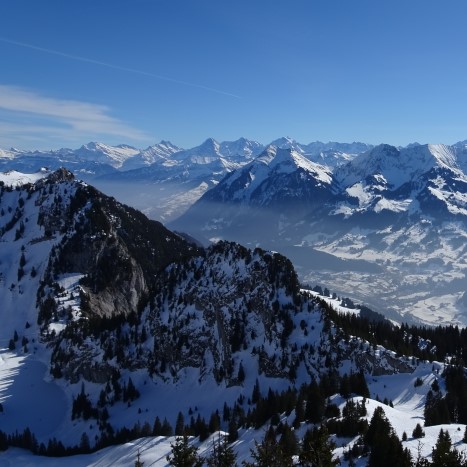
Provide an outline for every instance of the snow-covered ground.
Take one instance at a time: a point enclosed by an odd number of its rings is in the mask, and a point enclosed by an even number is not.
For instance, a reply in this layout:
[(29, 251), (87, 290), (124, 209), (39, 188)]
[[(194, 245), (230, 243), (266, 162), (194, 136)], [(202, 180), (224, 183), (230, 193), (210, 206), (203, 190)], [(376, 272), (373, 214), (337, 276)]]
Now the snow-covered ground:
[(29, 174), (23, 173), (13, 170), (5, 172), (0, 172), (0, 181), (9, 186), (19, 186), (23, 185), (27, 183), (33, 183), (40, 179), (45, 177), (51, 173), (45, 168), (33, 173)]
[[(432, 449), (435, 445), (440, 429), (447, 430), (457, 451), (467, 451), (467, 445), (462, 442), (465, 426), (461, 424), (441, 425), (424, 427), (425, 437), (418, 439), (412, 438), (412, 432), (417, 423), (424, 424), (423, 411), (425, 397), (433, 382), (442, 371), (442, 363), (419, 363), (415, 373), (369, 377), (367, 380), (371, 398), (366, 400), (367, 419), (370, 420), (376, 407), (381, 406), (399, 438), (406, 432), (408, 441), (403, 442), (403, 446), (409, 448), (415, 459), (419, 449), (424, 457), (430, 458)], [(145, 466), (168, 466), (166, 459), (171, 450), (170, 444), (174, 442), (175, 438), (155, 437), (146, 437), (118, 446), (110, 447), (88, 455), (80, 455), (63, 458), (51, 458), (35, 456), (21, 449), (10, 449), (0, 454), (0, 467), (14, 466), (59, 466), (80, 467), (88, 466), (103, 467), (126, 467), (133, 464), (139, 451)], [(262, 440), (265, 430), (264, 426), (261, 430), (247, 429), (239, 430), (240, 439), (233, 444), (239, 463), (250, 458), (250, 451), (254, 446), (254, 440)], [(213, 440), (218, 438), (215, 434), (201, 444), (196, 438), (191, 441), (199, 447), (199, 453), (203, 456), (208, 456), (212, 449)], [(334, 454), (340, 457), (357, 439), (333, 438), (337, 446)], [(346, 402), (341, 396), (335, 396), (332, 401), (342, 408)], [(167, 394), (173, 404), (183, 395), (176, 390), (172, 396)], [(52, 418), (61, 409), (50, 404), (48, 409)], [(386, 398), (392, 401), (394, 408), (376, 401), (377, 396), (381, 401)], [(300, 439), (308, 426), (302, 425), (297, 432)], [(368, 458), (357, 459), (357, 466), (365, 466)], [(423, 381), (423, 385), (415, 387), (414, 383), (418, 377)], [(31, 409), (37, 416), (42, 408), (34, 408), (31, 402)], [(294, 420), (294, 411), (286, 419), (291, 424)], [(5, 414), (0, 414), (0, 420), (3, 424)], [(341, 458), (341, 465), (345, 466), (346, 462)], [(354, 400), (363, 400), (360, 396)], [(441, 387), (443, 382), (439, 379)]]

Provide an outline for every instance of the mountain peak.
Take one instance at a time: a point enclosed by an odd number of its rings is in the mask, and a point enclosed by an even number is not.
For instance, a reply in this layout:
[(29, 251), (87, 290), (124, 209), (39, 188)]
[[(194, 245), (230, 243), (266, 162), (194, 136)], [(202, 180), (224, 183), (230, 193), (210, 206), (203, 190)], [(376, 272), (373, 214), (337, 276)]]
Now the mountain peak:
[(281, 137), (273, 141), (271, 144), (279, 147), (290, 146), (297, 144), (297, 141), (292, 138), (288, 136), (284, 137)]
[(313, 176), (319, 175), (323, 182), (330, 183), (331, 178), (330, 171), (324, 167), (316, 163), (311, 161), (294, 149), (289, 147), (281, 148), (271, 145), (269, 145), (261, 155), (257, 159), (257, 161), (267, 165), (272, 170), (279, 173), (291, 173), (299, 169), (301, 169), (309, 173), (313, 174)]
[(90, 143), (84, 144), (79, 149), (88, 150), (94, 151), (100, 149), (105, 146), (104, 145), (98, 142), (92, 141)]
[(210, 137), (211, 138), (207, 138), (199, 147), (200, 148), (204, 148), (216, 151), (220, 150), (219, 149), (219, 144), (215, 139)]
[(71, 172), (67, 169), (63, 167), (62, 167), (47, 175), (48, 171), (42, 171), (41, 169), (40, 173), (42, 173), (47, 176), (45, 178), (51, 182), (56, 183), (68, 181), (73, 181), (75, 178), (72, 172)]
[(343, 186), (349, 186), (372, 175), (382, 175), (390, 185), (396, 188), (407, 182), (418, 178), (423, 174), (436, 167), (444, 167), (457, 172), (458, 168), (455, 154), (450, 147), (443, 145), (414, 145), (400, 149), (384, 143), (375, 147), (369, 151), (358, 156), (352, 161), (336, 170), (336, 177)]
[(282, 149), (289, 148), (293, 149), (297, 152), (303, 154), (305, 154), (305, 146), (299, 143), (295, 140), (289, 137), (281, 137), (281, 138), (274, 140), (271, 144), (277, 147)]
[(243, 164), (252, 159), (256, 157), (264, 150), (264, 146), (260, 143), (256, 141), (249, 140), (243, 137), (242, 137), (234, 141), (223, 141), (220, 145), (220, 152), (222, 156), (236, 163)]

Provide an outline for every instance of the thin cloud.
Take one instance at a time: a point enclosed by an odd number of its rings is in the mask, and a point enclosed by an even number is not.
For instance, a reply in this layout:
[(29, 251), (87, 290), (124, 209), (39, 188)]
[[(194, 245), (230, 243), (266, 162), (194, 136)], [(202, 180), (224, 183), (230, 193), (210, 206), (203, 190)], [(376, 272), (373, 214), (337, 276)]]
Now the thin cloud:
[(26, 137), (46, 135), (52, 139), (68, 137), (67, 139), (75, 141), (78, 137), (89, 137), (99, 139), (105, 137), (118, 137), (124, 140), (146, 141), (151, 138), (139, 130), (131, 127), (110, 115), (110, 109), (105, 106), (91, 103), (72, 100), (63, 100), (47, 97), (31, 91), (16, 86), (0, 85), (0, 117), (3, 121), (0, 125), (0, 139), (5, 140), (14, 140), (20, 132)]
[(200, 84), (189, 82), (161, 75), (151, 73), (140, 70), (125, 67), (91, 59), (62, 52), (25, 43), (12, 40), (6, 38), (0, 37), (0, 41), (14, 45), (46, 53), (55, 55), (74, 60), (101, 66), (117, 70), (141, 75), (177, 84), (196, 88), (238, 99), (241, 99), (241, 97), (232, 93)]

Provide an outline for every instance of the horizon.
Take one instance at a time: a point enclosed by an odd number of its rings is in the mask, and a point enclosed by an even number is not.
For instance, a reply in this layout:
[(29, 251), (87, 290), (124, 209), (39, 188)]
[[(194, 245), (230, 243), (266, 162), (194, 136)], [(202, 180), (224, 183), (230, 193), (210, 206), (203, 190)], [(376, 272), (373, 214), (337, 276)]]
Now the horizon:
[(324, 141), (319, 139), (307, 142), (303, 142), (289, 136), (282, 136), (274, 139), (267, 143), (246, 137), (241, 136), (231, 140), (222, 140), (212, 137), (208, 137), (190, 147), (185, 147), (181, 146), (176, 142), (164, 138), (154, 143), (144, 146), (137, 146), (123, 142), (112, 144), (102, 141), (91, 141), (80, 143), (73, 147), (63, 147), (45, 148), (31, 147), (27, 148), (13, 147), (4, 147), (0, 146), (0, 150), (7, 151), (18, 151), (19, 153), (28, 152), (54, 152), (62, 150), (68, 150), (75, 151), (91, 144), (101, 144), (105, 146), (116, 148), (117, 147), (129, 147), (141, 151), (145, 150), (163, 143), (169, 143), (179, 147), (181, 151), (188, 150), (201, 146), (207, 141), (211, 139), (219, 143), (233, 143), (242, 139), (258, 143), (265, 147), (271, 146), (273, 142), (280, 139), (289, 139), (301, 145), (305, 146), (317, 143), (328, 144), (366, 144), (375, 147), (382, 145), (387, 145), (399, 148), (405, 148), (413, 145), (417, 146), (438, 145), (453, 146), (457, 144), (467, 142), (467, 139), (459, 139), (453, 142), (448, 143), (444, 142), (423, 142), (413, 141), (403, 145), (397, 145), (385, 142), (376, 143), (372, 143), (365, 141)]

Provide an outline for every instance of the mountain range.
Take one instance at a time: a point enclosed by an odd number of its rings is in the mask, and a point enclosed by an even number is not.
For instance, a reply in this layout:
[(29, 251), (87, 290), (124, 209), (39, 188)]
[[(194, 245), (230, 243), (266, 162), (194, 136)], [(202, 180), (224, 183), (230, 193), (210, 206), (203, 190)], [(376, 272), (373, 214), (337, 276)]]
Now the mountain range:
[(467, 183), (464, 142), (454, 146), (436, 145), (412, 145), (404, 149), (381, 144), (334, 168), (314, 162), (292, 148), (282, 149), (271, 146), (260, 156), (227, 176), (192, 205), (185, 214), (169, 224), (173, 229), (184, 231), (204, 241), (225, 238), (280, 251), (292, 259), (303, 282), (332, 284), (340, 294), (353, 290), (354, 297), (395, 319), (431, 323), (467, 323), (467, 317), (463, 297), (467, 285), (465, 281), (465, 257)]
[[(192, 148), (184, 149), (177, 146), (168, 141), (164, 141), (144, 149), (139, 149), (126, 145), (111, 146), (95, 142), (88, 143), (75, 150), (66, 148), (47, 151), (27, 151), (14, 148), (8, 149), (0, 149), (0, 169), (15, 170), (22, 172), (33, 172), (47, 166), (51, 171), (69, 163), (72, 172), (90, 178), (106, 172), (113, 173), (113, 169), (121, 171), (127, 171), (147, 167), (155, 163), (166, 167), (179, 161), (203, 164), (221, 158), (232, 163), (236, 162), (241, 164), (254, 158), (264, 150), (266, 146), (258, 142), (242, 138), (235, 141), (216, 142), (213, 138), (209, 138), (200, 145)], [(269, 144), (281, 148), (291, 148), (315, 161), (321, 160), (333, 166), (350, 159), (355, 155), (370, 149), (371, 145), (360, 143), (315, 142), (307, 144), (302, 144), (290, 138), (282, 137)]]
[[(461, 436), (467, 420), (464, 392), (453, 389), (454, 374), (441, 361), (464, 353), (465, 334), (454, 327), (436, 330), (394, 325), (380, 315), (328, 290), (303, 288), (291, 261), (277, 252), (221, 240), (204, 247), (112, 198), (63, 169), (27, 175), (12, 171), (1, 175), (0, 186), (0, 419), (0, 450), (6, 462), (55, 466), (52, 456), (79, 454), (66, 461), (73, 465), (126, 465), (129, 457), (119, 457), (131, 444), (134, 458), (141, 448), (144, 459), (163, 466), (177, 440), (169, 436), (188, 434), (207, 456), (216, 454), (215, 436), (227, 437), (239, 460), (250, 462), (260, 453), (260, 443), (272, 443), (284, 457), (281, 466), (313, 455), (317, 448), (341, 460), (343, 465), (364, 464), (384, 445), (400, 446), (389, 459), (420, 455), (433, 459), (434, 452), (417, 448), (417, 435), (406, 436), (424, 417), (427, 440), (434, 445), (439, 427), (452, 431), (457, 448), (463, 444)], [(249, 205), (263, 193), (262, 184), (272, 176), (279, 177), (284, 196), (272, 198), (270, 205), (281, 209), (294, 199), (285, 197), (296, 185), (286, 183), (290, 179), (311, 184), (308, 208), (317, 213), (327, 201), (313, 204), (314, 192), (327, 196), (334, 179), (331, 170), (312, 162), (290, 149), (269, 148), (238, 172), (233, 172), (215, 186), (230, 180), (232, 188), (250, 179), (251, 191), (244, 197), (232, 196), (235, 203)], [(388, 427), (377, 446), (364, 432), (372, 430), (379, 420)], [(15, 448), (29, 449), (38, 458)], [(105, 447), (98, 455), (88, 452)]]
[[(260, 154), (267, 147), (260, 143), (243, 138), (233, 141), (218, 142), (210, 138), (195, 148), (183, 149), (166, 140), (142, 150), (125, 145), (111, 146), (94, 142), (89, 143), (75, 150), (63, 149), (48, 151), (23, 151), (16, 149), (0, 150), (0, 170), (16, 170), (23, 173), (29, 173), (37, 171), (44, 167), (54, 171), (64, 165), (78, 177), (92, 183), (106, 193), (117, 197), (122, 201), (136, 207), (152, 218), (167, 222), (179, 216), (203, 194), (221, 180), (223, 176), (247, 163)], [(372, 147), (362, 143), (320, 143), (301, 144), (290, 138), (281, 138), (272, 142), (279, 147), (291, 147), (313, 159), (326, 161), (333, 166), (350, 159), (355, 155)]]
[(451, 146), (412, 144), (404, 148), (387, 145), (374, 146), (361, 143), (319, 143), (302, 144), (290, 138), (279, 138), (267, 146), (242, 138), (233, 142), (218, 142), (211, 138), (199, 146), (184, 150), (165, 140), (143, 151), (123, 145), (114, 147), (91, 143), (74, 151), (65, 149), (49, 152), (2, 151), (0, 167), (32, 172), (48, 162), (50, 167), (67, 166), (76, 176), (90, 181), (101, 190), (140, 210), (150, 217), (167, 223), (173, 229), (184, 232), (207, 244), (213, 239), (228, 239), (254, 247), (258, 245), (281, 252), (292, 260), (303, 283), (331, 284), (338, 294), (348, 295), (398, 321), (463, 324), (467, 322), (464, 293), (467, 288), (465, 280), (466, 259), (463, 244), (465, 235), (467, 144), (464, 140)]

